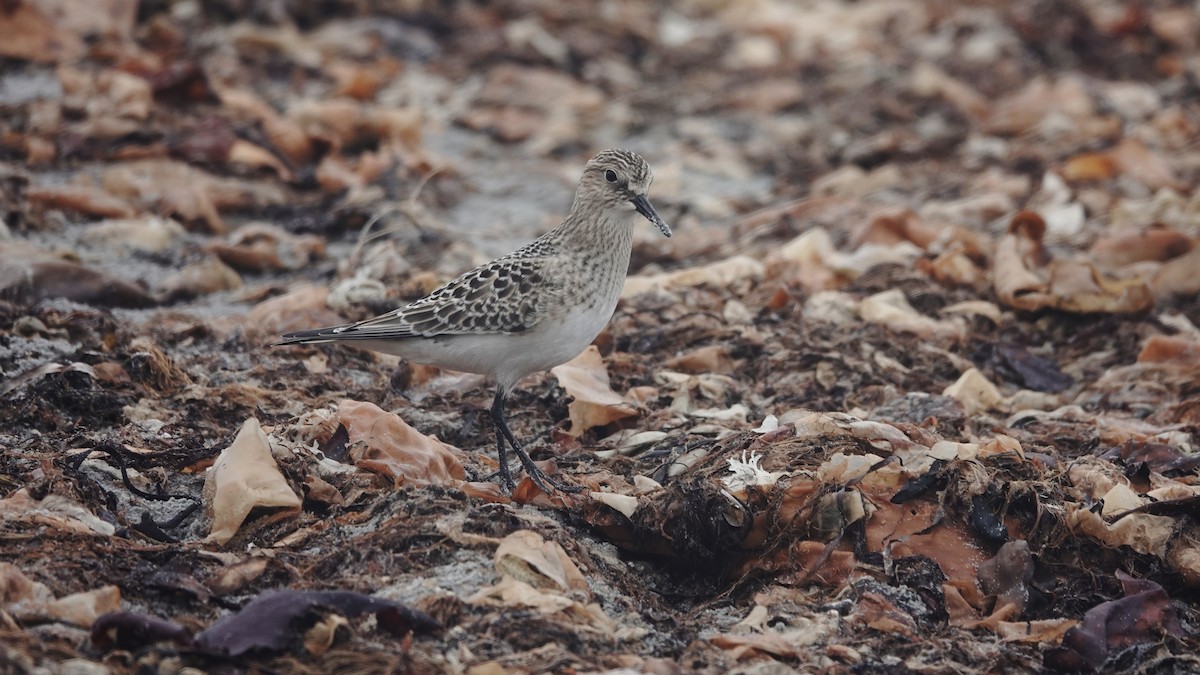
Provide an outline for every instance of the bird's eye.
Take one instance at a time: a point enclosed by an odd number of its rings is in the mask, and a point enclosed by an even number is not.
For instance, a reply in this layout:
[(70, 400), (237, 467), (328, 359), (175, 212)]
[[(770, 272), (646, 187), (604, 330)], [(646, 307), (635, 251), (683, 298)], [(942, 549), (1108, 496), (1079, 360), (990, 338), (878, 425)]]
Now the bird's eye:
[(608, 182), (612, 183), (616, 183), (618, 179), (617, 173), (611, 169), (605, 170), (605, 178)]

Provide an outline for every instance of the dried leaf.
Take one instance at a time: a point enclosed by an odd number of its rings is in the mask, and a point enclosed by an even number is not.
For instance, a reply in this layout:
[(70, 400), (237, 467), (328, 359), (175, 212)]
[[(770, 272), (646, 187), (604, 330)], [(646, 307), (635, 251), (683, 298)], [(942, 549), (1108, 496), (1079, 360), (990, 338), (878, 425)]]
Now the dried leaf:
[(1118, 570), (1117, 575), (1123, 585), (1124, 597), (1102, 603), (1088, 611), (1081, 622), (1067, 631), (1063, 638), (1062, 647), (1046, 654), (1047, 664), (1060, 669), (1077, 669), (1081, 667), (1102, 668), (1111, 653), (1135, 645), (1160, 640), (1164, 635), (1183, 636), (1183, 631), (1178, 614), (1165, 590), (1155, 582), (1143, 579), (1135, 579)]
[(637, 408), (610, 389), (608, 375), (598, 349), (590, 345), (585, 351), (567, 363), (554, 367), (551, 371), (572, 401), (568, 406), (571, 424), (566, 433), (576, 439), (589, 429), (609, 424), (618, 420), (637, 415)]
[(859, 305), (859, 314), (865, 321), (881, 324), (897, 333), (912, 333), (923, 339), (963, 339), (966, 335), (966, 326), (960, 318), (954, 316), (944, 320), (938, 320), (919, 314), (909, 303), (903, 292), (898, 289), (891, 289), (866, 298)]
[(457, 449), (440, 441), (435, 437), (425, 436), (404, 422), (398, 415), (384, 411), (372, 403), (344, 400), (338, 404), (337, 419), (348, 431), (351, 448), (350, 456), (357, 466), (391, 476), (396, 484), (430, 484), (451, 485), (463, 481), (466, 477)]
[(120, 589), (115, 586), (105, 586), (94, 590), (72, 594), (56, 599), (46, 585), (29, 579), (20, 569), (10, 563), (0, 561), (0, 608), (19, 621), (32, 623), (36, 622), (59, 621), (86, 628), (91, 626), (101, 615), (118, 609), (120, 604)]
[(287, 232), (277, 226), (266, 223), (250, 223), (238, 229), (230, 238), (230, 244), (214, 243), (207, 248), (225, 263), (237, 270), (259, 272), (273, 270), (290, 270), (299, 269), (325, 256), (325, 244), (322, 238), (311, 235), (295, 235)]
[(581, 592), (585, 598), (591, 596), (585, 577), (563, 549), (557, 542), (544, 540), (540, 535), (530, 530), (519, 530), (508, 535), (500, 543), (494, 557), (496, 569), (502, 574), (540, 589), (549, 589), (561, 592)]
[(1007, 234), (998, 244), (994, 262), (993, 279), (997, 295), (1004, 304), (1024, 311), (1051, 308), (1080, 313), (1127, 313), (1143, 311), (1154, 305), (1154, 298), (1146, 282), (1138, 278), (1116, 279), (1106, 277), (1089, 261), (1051, 260), (1042, 242), (1046, 229), (1045, 222), (1035, 212), (1020, 212), (1013, 217)]
[(224, 617), (196, 636), (196, 646), (203, 650), (235, 657), (247, 655), (269, 656), (300, 646), (310, 628), (335, 612), (348, 617), (370, 613), (393, 635), (403, 637), (413, 632), (430, 633), (440, 628), (439, 624), (426, 614), (392, 601), (348, 591), (316, 591), (276, 590), (266, 592), (253, 599), (237, 613)]
[(284, 192), (276, 186), (218, 177), (178, 161), (160, 159), (111, 164), (102, 171), (102, 184), (106, 190), (122, 198), (136, 203), (144, 209), (176, 217), (186, 224), (201, 225), (210, 232), (219, 234), (229, 229), (219, 212), (228, 209), (244, 209), (282, 204), (287, 200)]
[(115, 532), (115, 526), (97, 517), (81, 505), (59, 495), (50, 494), (40, 500), (33, 499), (26, 488), (20, 488), (0, 501), (0, 521), (23, 523), (49, 527), (67, 532), (90, 535), (112, 536)]
[(622, 298), (629, 298), (653, 290), (689, 287), (708, 285), (720, 288), (729, 286), (741, 280), (757, 280), (763, 276), (765, 269), (762, 263), (748, 256), (739, 255), (731, 258), (704, 266), (650, 276), (631, 276), (626, 280), (622, 294)]
[(205, 485), (206, 509), (212, 516), (211, 532), (205, 541), (222, 545), (232, 539), (247, 517), (256, 508), (282, 509), (299, 511), (301, 501), (281, 474), (271, 453), (270, 442), (256, 418), (249, 418), (242, 426), (234, 442), (221, 453), (207, 474)]
[(125, 201), (99, 188), (83, 185), (57, 185), (55, 186), (32, 186), (26, 189), (25, 196), (32, 203), (45, 208), (67, 209), (89, 215), (110, 218), (133, 218), (136, 214), (136, 210)]

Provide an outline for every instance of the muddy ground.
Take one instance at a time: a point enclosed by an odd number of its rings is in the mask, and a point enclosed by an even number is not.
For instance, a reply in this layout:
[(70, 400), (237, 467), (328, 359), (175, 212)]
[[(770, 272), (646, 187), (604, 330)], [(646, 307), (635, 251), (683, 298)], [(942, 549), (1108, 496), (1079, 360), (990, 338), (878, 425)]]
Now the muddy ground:
[[(16, 0), (0, 8), (0, 672), (977, 672), (1084, 671), (1195, 672), (1200, 578), (1197, 469), (1200, 414), (1200, 51), (1200, 17), (1190, 2), (687, 1), (331, 2)], [(583, 162), (605, 146), (639, 151), (656, 172), (650, 196), (676, 236), (639, 228), (625, 296), (594, 349), (555, 371), (529, 377), (510, 402), (511, 427), (548, 471), (586, 491), (545, 495), (526, 479), (509, 495), (496, 484), (490, 382), (344, 347), (271, 348), (280, 332), (365, 318), (401, 304), (553, 227), (566, 211)]]

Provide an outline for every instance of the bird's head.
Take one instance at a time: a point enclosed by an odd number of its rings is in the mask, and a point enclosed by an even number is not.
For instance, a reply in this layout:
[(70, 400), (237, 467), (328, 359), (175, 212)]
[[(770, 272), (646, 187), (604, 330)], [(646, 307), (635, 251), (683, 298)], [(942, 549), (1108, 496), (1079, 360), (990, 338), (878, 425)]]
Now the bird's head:
[(657, 213), (647, 198), (647, 191), (653, 178), (650, 168), (642, 157), (626, 150), (612, 149), (600, 152), (587, 163), (579, 185), (578, 196), (606, 208), (636, 211), (656, 225), (664, 236), (670, 237), (672, 233), (670, 228)]

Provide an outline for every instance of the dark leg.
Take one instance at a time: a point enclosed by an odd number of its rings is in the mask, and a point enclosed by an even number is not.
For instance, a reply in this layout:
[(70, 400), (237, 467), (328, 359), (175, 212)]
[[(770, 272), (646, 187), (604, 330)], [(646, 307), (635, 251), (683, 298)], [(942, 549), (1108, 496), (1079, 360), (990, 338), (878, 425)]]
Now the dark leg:
[(513, 480), (509, 472), (502, 441), (506, 440), (516, 453), (527, 474), (536, 485), (545, 492), (549, 493), (555, 490), (571, 493), (583, 491), (583, 486), (563, 484), (547, 475), (537, 467), (507, 426), (504, 413), (505, 392), (498, 388), (491, 411), (491, 416), (497, 430), (501, 481), (510, 491), (514, 486)]
[[(494, 403), (492, 411), (492, 418), (496, 428), (497, 449), (499, 466), (498, 473), (502, 488), (511, 493), (515, 488), (515, 482), (511, 474), (507, 459), (507, 449), (505, 443), (505, 435), (501, 429), (501, 423), (496, 421), (498, 419), (496, 415), (496, 404)], [(498, 392), (496, 401), (500, 401)]]

